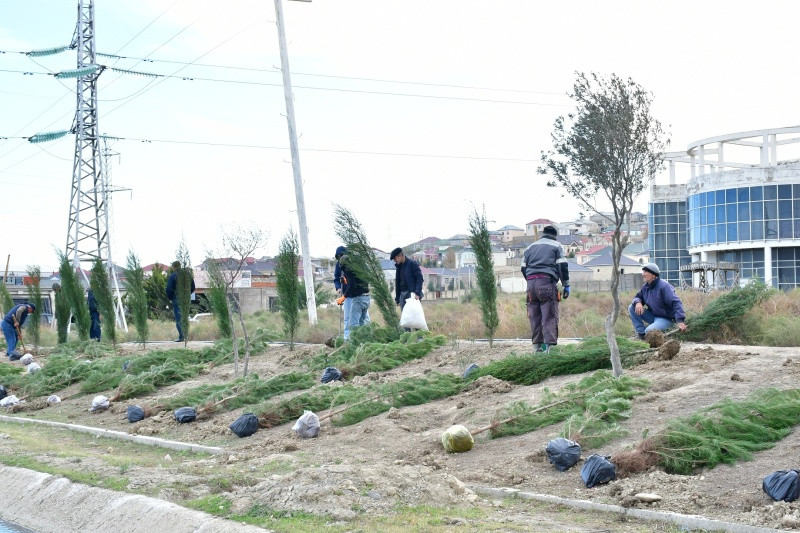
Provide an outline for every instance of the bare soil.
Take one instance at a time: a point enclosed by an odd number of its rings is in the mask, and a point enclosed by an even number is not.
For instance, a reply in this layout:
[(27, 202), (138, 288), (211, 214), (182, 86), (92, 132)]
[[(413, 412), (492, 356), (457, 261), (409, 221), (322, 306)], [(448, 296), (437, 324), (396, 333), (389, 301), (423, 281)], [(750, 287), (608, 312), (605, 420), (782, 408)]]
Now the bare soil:
[[(533, 386), (515, 386), (487, 376), (457, 396), (424, 405), (393, 410), (350, 427), (337, 428), (326, 420), (317, 439), (300, 439), (291, 430), (291, 424), (259, 431), (249, 438), (239, 439), (227, 428), (243, 411), (227, 412), (188, 424), (177, 424), (170, 413), (162, 413), (132, 425), (124, 418), (127, 404), (147, 406), (189, 387), (205, 383), (223, 383), (233, 378), (233, 365), (225, 365), (145, 398), (116, 403), (106, 412), (89, 413), (92, 397), (76, 394), (75, 390), (62, 391), (63, 402), (49, 407), (34, 401), (18, 414), (226, 448), (222, 456), (197, 458), (197, 474), (181, 474), (185, 482), (182, 489), (176, 488), (176, 472), (162, 465), (156, 468), (134, 468), (126, 472), (131, 490), (164, 485), (159, 497), (176, 500), (207, 495), (211, 489), (191, 476), (202, 478), (203, 464), (227, 464), (231, 475), (246, 477), (248, 482), (234, 483), (223, 494), (233, 500), (234, 511), (244, 512), (257, 502), (281, 511), (305, 511), (347, 521), (361, 512), (391, 513), (398, 504), (443, 506), (486, 505), (496, 519), (510, 520), (508, 511), (486, 502), (470, 490), (470, 486), (505, 487), (578, 499), (680, 513), (765, 527), (800, 530), (800, 503), (773, 503), (761, 490), (762, 478), (773, 471), (800, 467), (800, 437), (796, 430), (771, 449), (757, 453), (751, 461), (681, 476), (654, 470), (588, 490), (579, 477), (580, 464), (562, 474), (547, 462), (543, 447), (563, 429), (560, 424), (520, 436), (489, 439), (485, 433), (477, 436), (473, 450), (460, 454), (445, 454), (440, 439), (442, 432), (455, 423), (474, 429), (487, 425), (498, 410), (517, 400), (538, 404), (544, 388), (555, 390), (583, 376), (559, 376)], [(631, 417), (622, 424), (629, 434), (597, 450), (584, 450), (584, 454), (612, 455), (636, 445), (646, 432), (652, 435), (673, 418), (684, 416), (726, 398), (741, 399), (760, 387), (795, 388), (800, 377), (800, 351), (793, 348), (749, 347), (684, 343), (673, 359), (648, 362), (627, 371), (630, 376), (650, 379), (649, 393), (635, 400)], [(522, 343), (475, 343), (462, 341), (448, 344), (425, 357), (393, 370), (364, 376), (356, 379), (383, 382), (433, 372), (461, 374), (470, 363), (482, 365), (512, 353), (530, 353), (530, 346)], [(271, 346), (266, 353), (251, 358), (250, 370), (263, 378), (296, 369), (304, 357), (331, 349), (319, 344), (289, 350), (287, 346)], [(655, 493), (663, 498), (655, 503), (642, 503), (633, 496), (638, 493)], [(101, 470), (109, 468), (101, 462), (83, 461), (80, 468)], [(6, 440), (0, 440), (0, 451), (14, 445)], [(59, 461), (55, 456), (38, 458), (46, 462)]]

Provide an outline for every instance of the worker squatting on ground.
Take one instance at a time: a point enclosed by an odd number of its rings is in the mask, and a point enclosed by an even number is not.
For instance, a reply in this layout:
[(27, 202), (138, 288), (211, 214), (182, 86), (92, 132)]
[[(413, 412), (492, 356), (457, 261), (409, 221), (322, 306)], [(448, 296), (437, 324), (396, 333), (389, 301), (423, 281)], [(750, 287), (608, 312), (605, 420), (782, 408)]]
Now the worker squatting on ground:
[(526, 248), (520, 270), (527, 281), (527, 312), (531, 327), (532, 342), (536, 348), (536, 352), (550, 352), (550, 347), (557, 344), (558, 334), (559, 311), (558, 307), (559, 295), (557, 283), (560, 279), (563, 286), (563, 299), (568, 298), (570, 293), (568, 264), (562, 245), (556, 240), (557, 232), (556, 227), (548, 225), (543, 228), (543, 237), (533, 243)]
[(30, 303), (25, 303), (14, 306), (5, 316), (1, 323), (2, 330), (7, 344), (7, 355), (11, 361), (19, 360), (21, 355), (16, 349), (17, 340), (22, 340), (23, 335), (21, 330), (29, 313), (35, 312), (35, 305)]
[[(673, 286), (660, 278), (660, 268), (654, 263), (648, 263), (642, 266), (642, 273), (644, 284), (628, 308), (629, 315), (633, 324), (638, 339), (644, 339), (646, 333), (654, 329), (663, 331), (669, 328), (673, 323), (677, 323), (678, 328), (682, 331), (686, 331), (685, 316), (681, 300), (677, 295)], [(646, 328), (644, 323), (649, 324)]]
[(345, 297), (345, 307), (344, 312), (346, 317), (343, 337), (345, 341), (349, 340), (351, 331), (354, 327), (363, 326), (369, 323), (370, 319), (368, 311), (370, 304), (369, 285), (355, 274), (350, 264), (350, 259), (345, 250), (339, 257), (338, 262), (340, 269), (340, 282), (343, 293)]

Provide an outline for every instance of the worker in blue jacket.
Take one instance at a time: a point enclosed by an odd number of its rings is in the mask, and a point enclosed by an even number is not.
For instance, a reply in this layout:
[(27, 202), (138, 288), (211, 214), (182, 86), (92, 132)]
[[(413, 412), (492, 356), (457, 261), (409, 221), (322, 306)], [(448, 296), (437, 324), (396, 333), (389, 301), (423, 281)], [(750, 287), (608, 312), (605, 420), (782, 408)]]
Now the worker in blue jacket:
[(681, 331), (685, 331), (687, 327), (684, 321), (685, 315), (681, 300), (676, 293), (673, 286), (660, 278), (660, 268), (654, 263), (648, 263), (642, 266), (642, 275), (645, 283), (635, 296), (628, 309), (638, 339), (644, 339), (646, 332), (653, 330), (666, 330), (675, 322)]
[(5, 316), (0, 324), (4, 336), (7, 344), (7, 355), (11, 361), (19, 360), (21, 355), (16, 349), (17, 341), (22, 339), (22, 333), (21, 329), (23, 326), (29, 313), (35, 312), (35, 305), (31, 303), (25, 303), (14, 306)]
[(90, 327), (90, 339), (99, 342), (101, 339), (101, 329), (99, 308), (95, 297), (92, 290), (90, 288), (87, 293), (87, 302), (89, 310), (91, 322)]
[(423, 299), (423, 276), (419, 264), (412, 259), (406, 257), (402, 249), (398, 247), (393, 250), (390, 255), (390, 259), (394, 261), (396, 270), (395, 289), (395, 300), (402, 310), (405, 304), (406, 300), (412, 297), (416, 299)]

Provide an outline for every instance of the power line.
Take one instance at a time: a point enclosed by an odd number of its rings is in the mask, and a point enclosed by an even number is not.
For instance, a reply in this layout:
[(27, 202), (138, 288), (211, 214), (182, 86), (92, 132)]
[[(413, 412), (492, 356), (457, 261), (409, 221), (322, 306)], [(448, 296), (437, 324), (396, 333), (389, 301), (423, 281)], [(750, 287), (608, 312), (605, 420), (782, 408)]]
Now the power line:
[[(303, 148), (302, 151), (311, 152), (387, 156), (467, 160), (503, 161), (508, 162), (538, 163), (540, 159), (512, 158), (442, 154), (432, 154), (397, 152), (348, 150), (323, 148)], [(135, 141), (146, 143), (157, 143), (225, 147), (232, 148), (237, 148), (271, 150), (288, 150), (288, 146), (277, 146), (210, 142), (161, 139), (153, 139), (126, 137), (115, 137), (120, 140)]]

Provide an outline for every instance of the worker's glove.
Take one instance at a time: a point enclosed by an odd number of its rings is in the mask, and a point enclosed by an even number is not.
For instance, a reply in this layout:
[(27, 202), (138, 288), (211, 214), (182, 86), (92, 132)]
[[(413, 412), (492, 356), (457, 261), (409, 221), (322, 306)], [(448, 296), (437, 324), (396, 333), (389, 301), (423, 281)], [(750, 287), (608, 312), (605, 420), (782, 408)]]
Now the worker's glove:
[(570, 293), (570, 286), (567, 286), (563, 287), (563, 294), (562, 298), (565, 300), (569, 297)]

